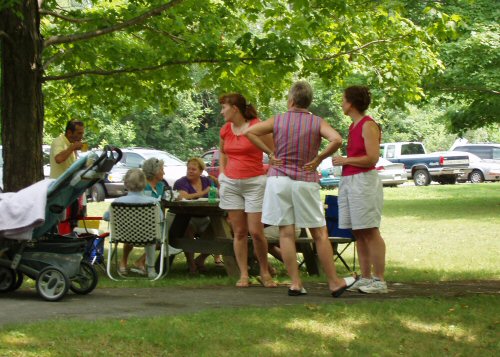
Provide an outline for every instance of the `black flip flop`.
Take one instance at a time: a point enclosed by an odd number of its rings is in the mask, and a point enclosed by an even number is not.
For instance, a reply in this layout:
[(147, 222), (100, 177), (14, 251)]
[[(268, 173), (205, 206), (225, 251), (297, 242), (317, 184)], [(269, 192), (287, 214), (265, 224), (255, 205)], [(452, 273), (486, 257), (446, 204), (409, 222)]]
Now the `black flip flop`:
[(353, 277), (346, 277), (348, 278), (343, 278), (346, 284), (345, 286), (337, 290), (333, 291), (331, 291), (331, 294), (333, 298), (338, 298), (350, 287), (356, 282), (356, 279)]

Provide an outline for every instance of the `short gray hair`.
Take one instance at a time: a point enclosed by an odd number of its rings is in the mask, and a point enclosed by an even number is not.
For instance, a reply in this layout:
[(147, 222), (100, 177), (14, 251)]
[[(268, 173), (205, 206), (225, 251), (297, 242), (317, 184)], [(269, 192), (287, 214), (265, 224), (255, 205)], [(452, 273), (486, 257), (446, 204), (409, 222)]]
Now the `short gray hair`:
[(125, 176), (124, 181), (125, 188), (130, 192), (141, 192), (145, 189), (146, 185), (146, 177), (142, 170), (138, 168), (136, 168), (128, 170)]
[(304, 109), (308, 108), (312, 102), (313, 98), (313, 91), (311, 86), (308, 82), (304, 81), (299, 81), (294, 83), (290, 89), (288, 96), (289, 100), (292, 100), (295, 106)]
[(142, 169), (147, 179), (149, 180), (153, 179), (164, 165), (164, 161), (155, 158), (152, 158), (145, 160), (142, 165)]

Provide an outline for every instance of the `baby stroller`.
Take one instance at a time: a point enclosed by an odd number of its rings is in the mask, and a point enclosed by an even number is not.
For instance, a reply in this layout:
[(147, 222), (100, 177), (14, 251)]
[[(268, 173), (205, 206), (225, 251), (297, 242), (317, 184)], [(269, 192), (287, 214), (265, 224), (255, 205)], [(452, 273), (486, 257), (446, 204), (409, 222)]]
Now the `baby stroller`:
[(61, 217), (61, 213), (89, 188), (98, 181), (121, 159), (122, 153), (118, 148), (106, 146), (100, 156), (92, 152), (79, 159), (57, 180), (43, 180), (18, 192), (0, 194), (0, 293), (13, 291), (20, 287), (25, 275), (35, 280), (37, 293), (43, 298), (49, 301), (56, 301), (64, 297), (69, 289), (78, 294), (88, 294), (96, 287), (98, 276), (93, 266), (83, 256), (88, 241), (71, 235), (63, 236), (56, 233), (56, 226)]

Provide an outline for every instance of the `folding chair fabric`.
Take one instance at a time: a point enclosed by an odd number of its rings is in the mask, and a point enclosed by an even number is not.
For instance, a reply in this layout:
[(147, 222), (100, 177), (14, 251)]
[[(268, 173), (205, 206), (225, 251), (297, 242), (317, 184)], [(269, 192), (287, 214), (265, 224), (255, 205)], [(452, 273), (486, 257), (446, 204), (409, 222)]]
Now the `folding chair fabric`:
[(113, 242), (127, 243), (137, 246), (144, 246), (161, 241), (161, 210), (158, 204), (151, 203), (143, 204), (111, 203), (110, 215), (111, 239)]
[[(108, 276), (114, 280), (118, 280), (111, 274), (111, 260), (114, 255), (116, 262), (118, 268), (118, 243), (127, 243), (136, 246), (148, 246), (154, 244), (160, 244), (160, 254), (159, 259), (163, 260), (168, 253), (168, 231), (166, 225), (162, 220), (161, 208), (159, 203), (134, 203), (112, 202), (110, 209), (110, 236), (107, 269)], [(151, 280), (156, 280), (162, 277), (168, 272), (169, 266), (166, 266), (165, 274), (163, 265), (161, 265), (157, 276)], [(118, 270), (118, 276), (125, 277)]]
[[(340, 229), (338, 226), (339, 215), (338, 208), (338, 197), (334, 195), (325, 195), (325, 216), (329, 238), (333, 245), (336, 258), (338, 258), (349, 271), (354, 271), (356, 263), (356, 254), (355, 239), (351, 229)], [(350, 267), (342, 256), (343, 254), (352, 243), (354, 249), (353, 256), (353, 261), (352, 270)], [(338, 244), (344, 244), (346, 245), (340, 252), (338, 249)]]

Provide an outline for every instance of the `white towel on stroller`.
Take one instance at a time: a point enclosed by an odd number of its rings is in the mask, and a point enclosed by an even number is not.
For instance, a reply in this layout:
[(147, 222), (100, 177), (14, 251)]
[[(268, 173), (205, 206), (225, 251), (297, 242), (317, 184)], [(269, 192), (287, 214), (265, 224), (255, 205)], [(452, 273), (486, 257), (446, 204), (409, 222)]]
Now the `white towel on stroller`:
[(19, 191), (14, 193), (6, 193), (0, 194), (0, 237), (3, 237), (18, 240), (31, 240), (33, 229), (44, 224), (46, 212), (47, 192), (50, 184), (56, 180), (52, 179), (45, 179)]

